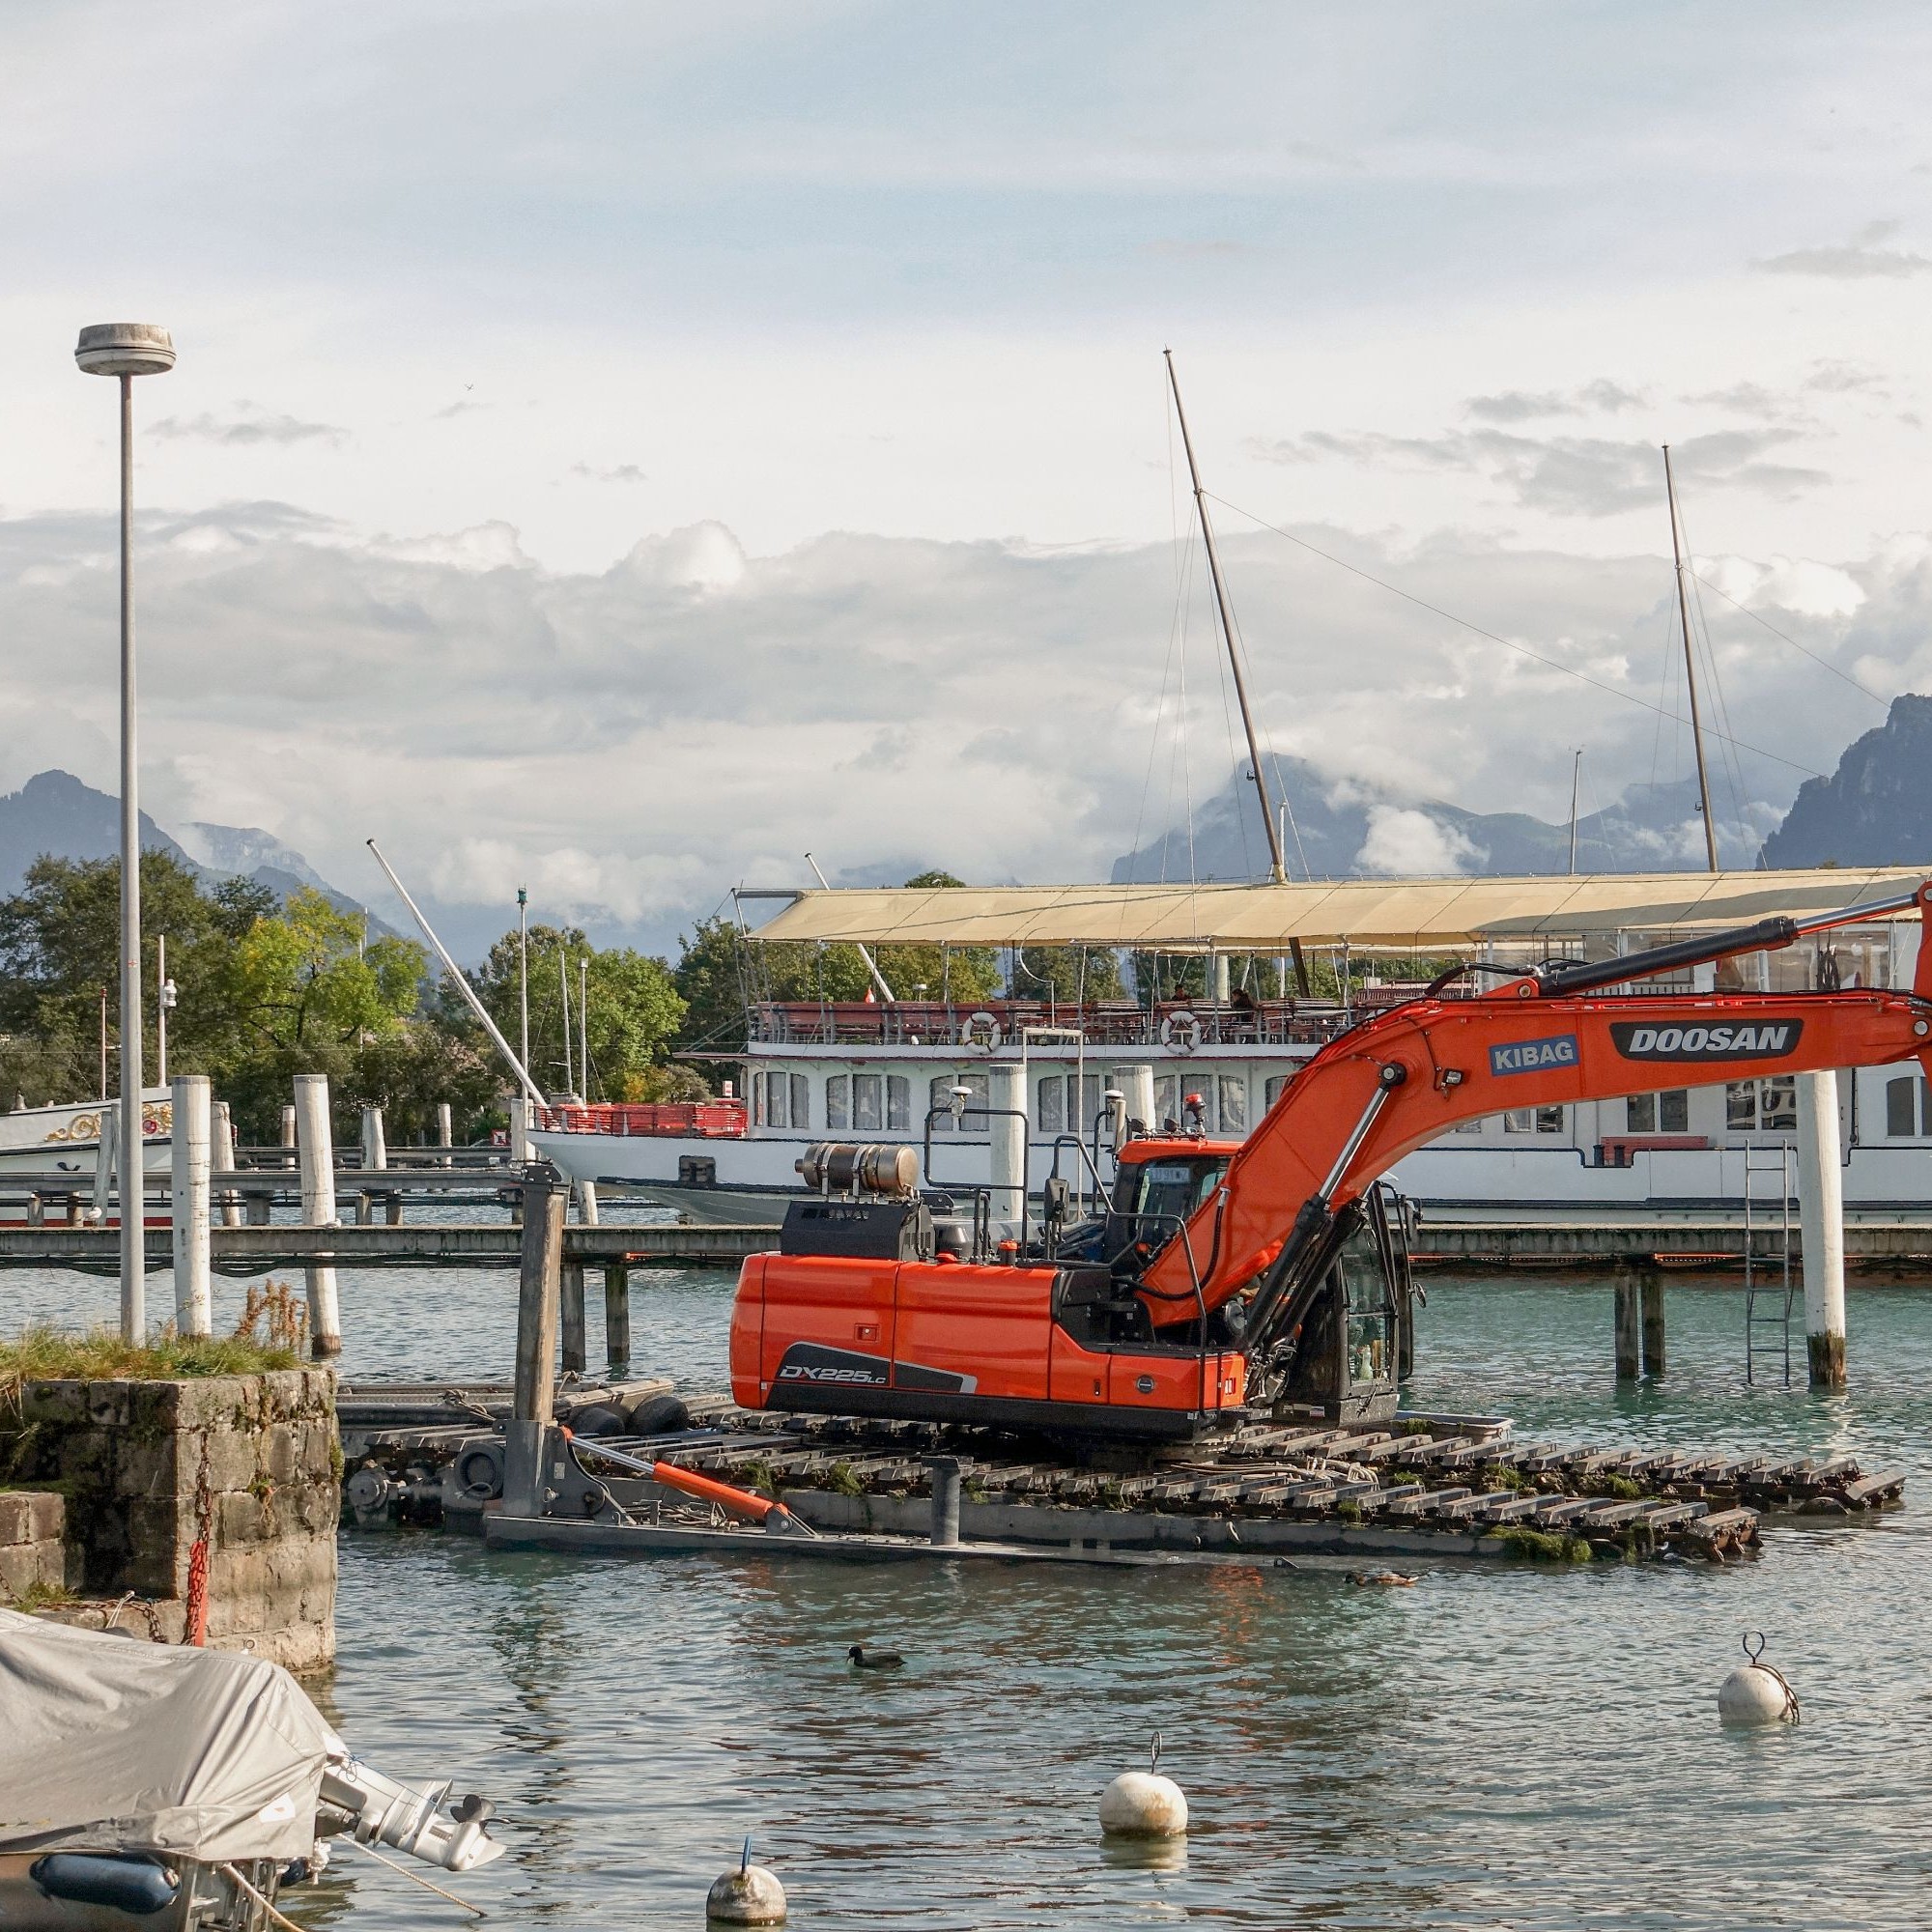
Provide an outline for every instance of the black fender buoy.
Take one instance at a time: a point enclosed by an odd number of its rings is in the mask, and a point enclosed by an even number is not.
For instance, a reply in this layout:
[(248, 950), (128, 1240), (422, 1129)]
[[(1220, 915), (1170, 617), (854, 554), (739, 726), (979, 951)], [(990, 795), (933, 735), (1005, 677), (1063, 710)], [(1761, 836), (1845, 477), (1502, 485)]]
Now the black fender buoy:
[(685, 1402), (673, 1394), (657, 1394), (642, 1399), (631, 1406), (624, 1419), (625, 1433), (635, 1437), (682, 1433), (691, 1427), (690, 1411)]

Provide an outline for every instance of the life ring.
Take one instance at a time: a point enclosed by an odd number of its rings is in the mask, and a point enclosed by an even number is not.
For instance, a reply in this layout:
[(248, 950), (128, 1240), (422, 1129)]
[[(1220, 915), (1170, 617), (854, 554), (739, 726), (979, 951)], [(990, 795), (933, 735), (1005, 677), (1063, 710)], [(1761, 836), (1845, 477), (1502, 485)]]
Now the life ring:
[(1191, 1053), (1203, 1043), (1203, 1028), (1200, 1020), (1190, 1009), (1178, 1009), (1163, 1018), (1160, 1028), (1160, 1038), (1163, 1045), (1184, 1053)]
[(1000, 1046), (1003, 1037), (1001, 1025), (995, 1015), (983, 1009), (973, 1012), (959, 1024), (957, 1038), (961, 1046), (978, 1053), (990, 1054)]

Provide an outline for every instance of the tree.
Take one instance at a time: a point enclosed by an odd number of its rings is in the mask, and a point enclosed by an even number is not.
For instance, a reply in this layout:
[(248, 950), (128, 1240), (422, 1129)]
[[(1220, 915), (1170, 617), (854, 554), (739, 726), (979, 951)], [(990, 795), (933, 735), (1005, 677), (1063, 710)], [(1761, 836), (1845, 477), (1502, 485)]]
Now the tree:
[[(531, 1077), (549, 1093), (575, 1093), (580, 1083), (583, 1015), (579, 1012), (582, 963), (587, 960), (588, 1026), (591, 1099), (623, 1099), (631, 1096), (668, 1058), (686, 1019), (686, 1003), (666, 961), (626, 948), (596, 950), (580, 927), (530, 926), (528, 952)], [(497, 941), (470, 981), (492, 1018), (514, 1048), (520, 1041), (520, 935), (512, 930)], [(443, 1003), (444, 1026), (490, 1046), (467, 1011)], [(564, 1026), (567, 983), (569, 1008), (568, 1039)]]
[(1118, 955), (1110, 949), (1057, 947), (1014, 949), (1011, 990), (1015, 997), (1043, 999), (1061, 1004), (1124, 999), (1125, 995)]
[[(99, 1020), (102, 992), (106, 994), (111, 1043), (118, 1049), (120, 1013), (119, 860), (76, 862), (43, 856), (30, 865), (20, 892), (0, 902), (0, 1028), (8, 1037), (0, 1076), (8, 1099), (17, 1091), (40, 1102), (92, 1097), (98, 1084)], [(273, 894), (249, 882), (230, 879), (211, 887), (166, 852), (142, 854), (146, 1078), (155, 1076), (156, 938), (166, 935), (169, 974), (179, 988), (179, 1004), (169, 1018), (170, 1071), (220, 1072), (234, 1047), (236, 1025), (234, 957), (241, 937), (276, 907)]]
[(256, 919), (235, 950), (235, 999), (238, 1017), (270, 1054), (298, 1061), (398, 1031), (416, 1009), (427, 955), (421, 945), (393, 936), (367, 941), (361, 915), (339, 910), (320, 892), (302, 887), (290, 895), (283, 915)]

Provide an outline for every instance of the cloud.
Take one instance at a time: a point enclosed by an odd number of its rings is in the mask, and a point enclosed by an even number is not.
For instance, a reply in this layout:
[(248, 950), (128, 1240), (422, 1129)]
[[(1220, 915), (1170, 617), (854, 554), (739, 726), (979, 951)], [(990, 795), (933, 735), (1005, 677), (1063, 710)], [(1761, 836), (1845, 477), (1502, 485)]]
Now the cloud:
[(1513, 391), (1469, 398), (1464, 406), (1468, 414), (1488, 422), (1512, 423), (1554, 415), (1576, 415), (1593, 412), (1615, 413), (1642, 406), (1644, 395), (1606, 379), (1598, 379), (1574, 390), (1534, 392)]
[[(1333, 458), (1378, 467), (1470, 471), (1505, 487), (1519, 504), (1559, 515), (1601, 517), (1656, 504), (1662, 492), (1662, 452), (1651, 443), (1580, 437), (1529, 438), (1492, 428), (1421, 437), (1394, 437), (1376, 432), (1310, 432), (1295, 440), (1249, 443), (1251, 452), (1273, 462), (1299, 463)], [(1793, 431), (1721, 431), (1671, 445), (1679, 481), (1748, 489), (1780, 500), (1832, 480), (1824, 470), (1766, 461), (1766, 453), (1793, 438)]]
[(606, 469), (595, 468), (582, 461), (571, 466), (570, 474), (590, 481), (601, 483), (633, 484), (647, 481), (646, 473), (636, 464), (624, 464)]
[(337, 446), (348, 439), (348, 431), (340, 427), (267, 412), (245, 399), (234, 405), (225, 416), (207, 412), (191, 418), (166, 417), (156, 422), (149, 433), (163, 440), (190, 440), (243, 446), (267, 444), (289, 445), (312, 440)]
[(1894, 221), (1875, 221), (1861, 228), (1846, 244), (1800, 249), (1754, 261), (1751, 266), (1762, 272), (1805, 275), (1835, 279), (1898, 278), (1932, 271), (1932, 257), (1875, 245), (1896, 234), (1899, 224)]
[(1463, 834), (1421, 810), (1376, 804), (1369, 808), (1369, 830), (1354, 864), (1365, 872), (1391, 875), (1443, 875), (1469, 872), (1480, 866), (1485, 855)]
[[(969, 881), (1104, 879), (1117, 856), (1203, 807), (1235, 762), (1205, 584), (1187, 591), (1185, 734), (1167, 665), (1176, 587), (1167, 544), (1059, 550), (843, 533), (755, 555), (717, 523), (648, 534), (609, 570), (560, 574), (530, 560), (509, 525), (369, 538), (286, 506), (248, 504), (139, 522), (146, 801), (159, 822), (261, 826), (387, 917), (362, 838), (375, 836), (455, 944), (486, 943), (513, 922), (516, 884), (605, 937), (663, 949), (734, 884), (796, 885), (809, 848), (832, 875), (943, 866)], [(1632, 554), (1587, 556), (1437, 534), (1419, 547), (1311, 526), (1311, 542), (1555, 663), (1549, 666), (1385, 593), (1271, 535), (1223, 531), (1223, 567), (1237, 598), (1262, 731), (1274, 748), (1311, 759), (1338, 791), (1360, 780), (1375, 797), (1563, 815), (1575, 745), (1604, 799), (1634, 779), (1683, 777), (1689, 742), (1681, 726), (1615, 695), (1669, 705), (1658, 672), (1677, 616), (1662, 517)], [(0, 694), (0, 788), (56, 762), (112, 788), (114, 564), (110, 517), (0, 518), (0, 628), (18, 647)], [(1932, 537), (1901, 537), (1866, 559), (1710, 565), (1729, 594), (1874, 690), (1932, 689)], [(1744, 756), (1746, 796), (1782, 798), (1874, 721), (1871, 702), (1711, 594), (1704, 601), (1732, 729), (1804, 768)], [(1427, 812), (1374, 821), (1358, 863), (1385, 869), (1463, 869), (1481, 862)]]

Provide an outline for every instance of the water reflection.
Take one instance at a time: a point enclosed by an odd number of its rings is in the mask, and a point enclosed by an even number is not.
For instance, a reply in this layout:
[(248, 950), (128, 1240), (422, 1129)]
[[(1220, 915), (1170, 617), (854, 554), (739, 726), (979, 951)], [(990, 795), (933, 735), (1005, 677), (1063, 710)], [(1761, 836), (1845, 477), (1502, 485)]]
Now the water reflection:
[[(1658, 1384), (1615, 1388), (1607, 1283), (1436, 1280), (1421, 1322), (1416, 1405), (1514, 1414), (1530, 1436), (1850, 1454), (1914, 1472), (1909, 1507), (1880, 1526), (1818, 1517), (1777, 1527), (1753, 1567), (1429, 1567), (1413, 1591), (1356, 1590), (1316, 1568), (1115, 1573), (1076, 1568), (878, 1567), (672, 1557), (632, 1564), (489, 1556), (468, 1541), (426, 1533), (345, 1539), (334, 1713), (356, 1746), (401, 1776), (451, 1776), (497, 1801), (512, 1857), (456, 1885), (503, 1922), (592, 1928), (692, 1925), (746, 1830), (787, 1885), (796, 1928), (1119, 1928), (1196, 1917), (1237, 1927), (1466, 1928), (1918, 1926), (1932, 1836), (1932, 1711), (1923, 1623), (1932, 1578), (1925, 1389), (1932, 1373), (1932, 1293), (1853, 1289), (1850, 1392), (1833, 1399), (1744, 1382), (1742, 1293), (1686, 1281), (1667, 1288), (1671, 1372)], [(502, 1372), (512, 1321), (508, 1277), (426, 1276), (439, 1324), (392, 1278), (343, 1277), (352, 1368), (406, 1375)], [(668, 1270), (634, 1304), (639, 1349), (693, 1387), (719, 1383), (729, 1281)], [(1099, 1838), (1097, 1797), (1115, 1772), (1141, 1764), (1155, 1727), (1195, 1823), (1175, 1862), (1154, 1870)], [(1762, 1628), (1805, 1704), (1799, 1730), (1738, 1738), (1719, 1729), (1714, 1699), (1744, 1628)], [(298, 1908), (303, 1922), (417, 1932), (430, 1902), (380, 1868), (359, 1867)], [(855, 1674), (843, 1655), (855, 1639), (901, 1649), (902, 1671)]]

